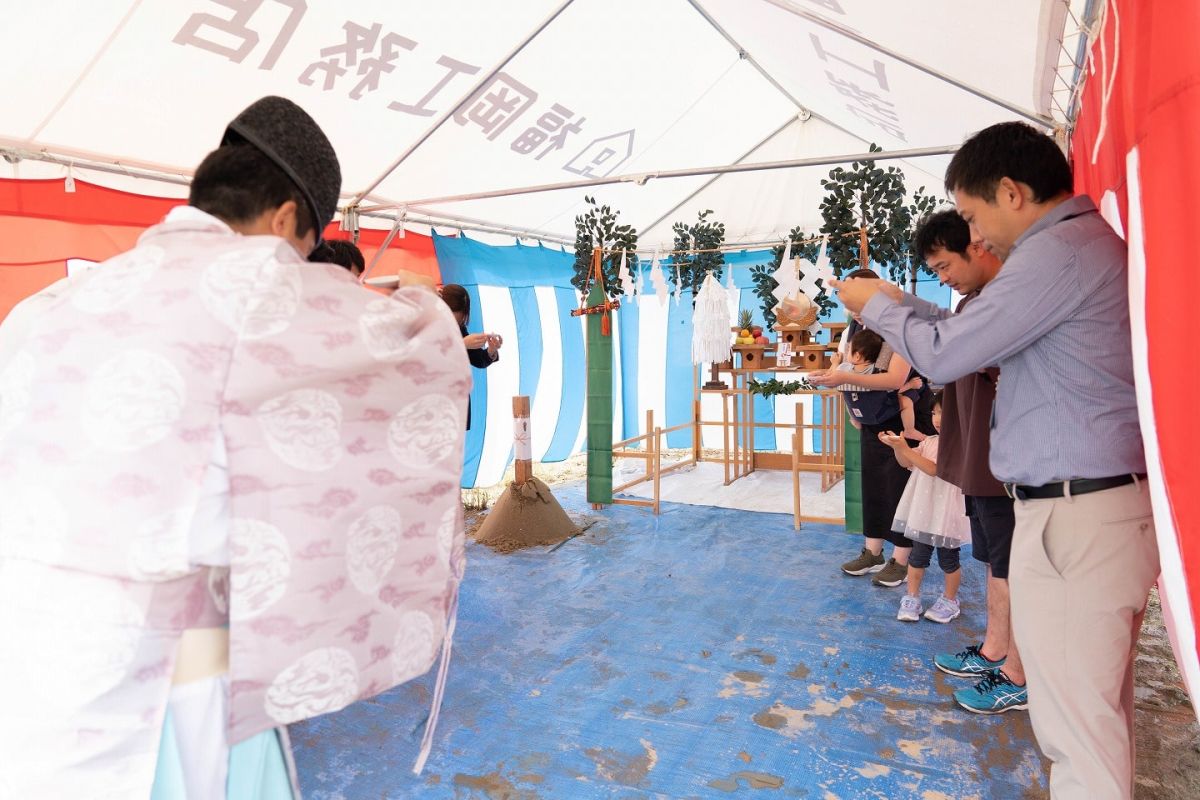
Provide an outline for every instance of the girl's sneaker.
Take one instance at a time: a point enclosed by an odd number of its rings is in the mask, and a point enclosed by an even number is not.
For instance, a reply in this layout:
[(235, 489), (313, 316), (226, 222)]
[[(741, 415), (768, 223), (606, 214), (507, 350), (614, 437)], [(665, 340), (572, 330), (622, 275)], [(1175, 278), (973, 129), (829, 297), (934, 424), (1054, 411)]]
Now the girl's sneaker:
[(936, 622), (945, 624), (950, 622), (960, 615), (960, 607), (957, 601), (947, 599), (944, 595), (940, 595), (934, 604), (924, 615), (926, 619)]
[(917, 622), (922, 614), (923, 608), (920, 598), (905, 594), (901, 601), (897, 617), (899, 621)]

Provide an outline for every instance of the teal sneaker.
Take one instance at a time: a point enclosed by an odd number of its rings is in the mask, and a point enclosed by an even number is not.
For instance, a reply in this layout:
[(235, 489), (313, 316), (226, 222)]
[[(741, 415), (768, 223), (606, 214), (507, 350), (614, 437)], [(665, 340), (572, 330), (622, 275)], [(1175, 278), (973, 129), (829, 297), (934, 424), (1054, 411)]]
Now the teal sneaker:
[(1015, 685), (1001, 670), (992, 670), (978, 683), (973, 688), (960, 690), (954, 693), (954, 698), (958, 704), (968, 711), (979, 714), (994, 715), (1013, 710), (1023, 710), (1028, 708), (1027, 687)]
[(982, 644), (969, 646), (966, 650), (953, 654), (940, 654), (934, 657), (934, 665), (942, 672), (959, 677), (980, 677), (993, 670), (997, 670), (1005, 664), (1005, 658), (995, 661), (985, 658), (981, 653)]

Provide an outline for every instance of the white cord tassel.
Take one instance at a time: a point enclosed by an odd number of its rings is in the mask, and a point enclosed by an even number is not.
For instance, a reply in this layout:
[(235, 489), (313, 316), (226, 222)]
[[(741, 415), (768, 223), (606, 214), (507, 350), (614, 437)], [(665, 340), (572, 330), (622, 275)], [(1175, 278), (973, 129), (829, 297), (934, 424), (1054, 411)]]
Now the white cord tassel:
[(692, 358), (694, 364), (698, 364), (727, 361), (731, 356), (731, 319), (727, 291), (709, 272), (696, 296), (693, 323)]

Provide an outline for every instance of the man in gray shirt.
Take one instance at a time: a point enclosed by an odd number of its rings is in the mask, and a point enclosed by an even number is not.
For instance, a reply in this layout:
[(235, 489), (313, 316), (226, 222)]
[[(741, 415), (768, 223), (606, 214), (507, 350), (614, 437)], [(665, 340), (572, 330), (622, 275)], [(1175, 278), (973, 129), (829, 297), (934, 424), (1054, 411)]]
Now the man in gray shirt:
[(1031, 719), (1040, 747), (1051, 762), (1051, 797), (1103, 800), (1133, 796), (1133, 659), (1146, 602), (1159, 568), (1134, 387), (1124, 245), (1086, 197), (1073, 196), (1069, 164), (1053, 140), (1022, 123), (1004, 123), (982, 130), (963, 145), (951, 162), (945, 183), (973, 234), (1005, 262), (1001, 272), (962, 313), (940, 319), (921, 318), (867, 281), (835, 282), (843, 302), (930, 380), (943, 384), (984, 367), (997, 366), (1002, 370), (993, 414), (990, 466), (1017, 502), (1009, 575), (1014, 635), (1025, 661)]

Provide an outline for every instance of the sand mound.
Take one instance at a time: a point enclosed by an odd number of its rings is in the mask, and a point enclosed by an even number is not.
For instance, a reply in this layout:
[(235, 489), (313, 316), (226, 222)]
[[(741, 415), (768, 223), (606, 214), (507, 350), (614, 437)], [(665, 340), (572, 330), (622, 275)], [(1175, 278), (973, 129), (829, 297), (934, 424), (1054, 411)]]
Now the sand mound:
[(545, 483), (535, 477), (521, 486), (511, 483), (484, 518), (475, 535), (476, 541), (489, 546), (498, 552), (505, 553), (532, 546), (552, 545), (565, 540), (577, 532), (578, 528), (567, 516)]

